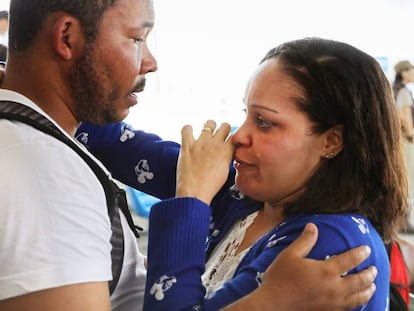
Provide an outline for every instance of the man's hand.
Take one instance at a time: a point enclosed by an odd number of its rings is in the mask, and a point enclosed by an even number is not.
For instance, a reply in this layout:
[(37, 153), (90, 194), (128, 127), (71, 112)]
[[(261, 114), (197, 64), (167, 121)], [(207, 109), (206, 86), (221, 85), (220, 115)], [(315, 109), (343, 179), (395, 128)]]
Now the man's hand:
[(315, 225), (308, 224), (300, 237), (279, 255), (267, 270), (262, 285), (252, 293), (224, 310), (229, 311), (245, 310), (280, 311), (290, 310), (301, 311), (325, 310), (334, 311), (350, 310), (369, 301), (375, 291), (374, 281), (377, 274), (376, 267), (370, 267), (358, 273), (342, 277), (341, 275), (362, 263), (370, 255), (370, 248), (362, 246), (327, 260), (319, 261), (305, 258), (313, 247), (317, 239), (317, 229)]

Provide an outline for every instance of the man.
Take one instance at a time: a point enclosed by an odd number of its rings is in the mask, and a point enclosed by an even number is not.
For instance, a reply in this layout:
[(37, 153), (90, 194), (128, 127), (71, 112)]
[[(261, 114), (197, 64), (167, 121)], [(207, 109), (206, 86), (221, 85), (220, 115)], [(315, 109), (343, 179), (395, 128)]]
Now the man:
[(4, 45), (7, 49), (8, 45), (8, 18), (9, 18), (7, 10), (3, 10), (1, 11), (0, 12), (0, 44)]
[[(144, 258), (137, 249), (135, 237), (128, 227), (124, 226), (125, 249), (121, 277), (110, 301), (108, 282), (111, 278), (111, 231), (104, 192), (97, 177), (79, 156), (59, 141), (24, 124), (1, 120), (0, 152), (2, 169), (0, 223), (0, 262), (0, 310), (110, 310), (134, 310), (142, 303), (145, 280)], [(69, 136), (73, 136), (81, 121), (102, 124), (122, 120), (138, 99), (134, 94), (143, 90), (145, 82), (144, 74), (157, 70), (157, 65), (145, 42), (153, 26), (153, 11), (151, 0), (85, 1), (61, 1), (13, 0), (10, 4), (10, 41), (7, 67), (0, 99), (18, 102), (37, 110), (55, 123)], [(121, 214), (122, 224), (127, 223)]]
[[(107, 283), (111, 278), (111, 228), (106, 207), (105, 195), (101, 184), (89, 166), (71, 149), (60, 141), (20, 122), (0, 120), (0, 167), (2, 174), (0, 193), (0, 310), (89, 310), (135, 310), (141, 308), (145, 280), (144, 259), (137, 248), (134, 236), (127, 226), (125, 217), (121, 215), (125, 249), (121, 275), (114, 293), (110, 296)], [(122, 120), (137, 101), (136, 93), (144, 90), (145, 74), (157, 70), (157, 65), (145, 42), (153, 26), (153, 10), (151, 0), (63, 0), (58, 3), (54, 0), (12, 0), (10, 6), (10, 37), (9, 54), (5, 76), (0, 93), (0, 100), (17, 102), (24, 107), (29, 107), (51, 120), (70, 140), (82, 121), (98, 125)], [(320, 274), (333, 282), (314, 290), (312, 297), (321, 291), (334, 294), (340, 300), (334, 306), (340, 311), (364, 302), (373, 294), (371, 285), (375, 276), (369, 269), (354, 277), (340, 278), (340, 274), (362, 261), (368, 255), (361, 249), (323, 263), (304, 259), (306, 248), (300, 245), (288, 251), (282, 265), (300, 270), (300, 280), (305, 283)], [(276, 261), (276, 273), (271, 273), (258, 293), (270, 297), (269, 292), (284, 285), (296, 288), (304, 285), (291, 283), (281, 271)], [(309, 308), (318, 306), (314, 298), (307, 306), (293, 294), (285, 300), (286, 307), (281, 303), (280, 311), (296, 306)], [(324, 305), (327, 310), (335, 310), (333, 306)], [(251, 299), (255, 300), (261, 297), (253, 295)], [(314, 239), (316, 234), (307, 232)], [(235, 308), (244, 308), (242, 303)], [(333, 291), (332, 284), (337, 285)]]

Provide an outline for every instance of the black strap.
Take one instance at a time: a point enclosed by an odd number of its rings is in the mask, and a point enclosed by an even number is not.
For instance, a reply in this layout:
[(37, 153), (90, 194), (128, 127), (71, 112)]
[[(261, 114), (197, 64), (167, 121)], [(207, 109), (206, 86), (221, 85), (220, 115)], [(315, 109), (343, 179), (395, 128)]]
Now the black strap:
[(31, 108), (11, 101), (0, 101), (0, 118), (17, 121), (27, 124), (42, 132), (52, 136), (61, 141), (70, 147), (85, 161), (95, 174), (101, 183), (104, 189), (106, 197), (108, 213), (111, 223), (112, 234), (110, 240), (112, 247), (111, 255), (112, 265), (112, 271), (113, 279), (109, 283), (110, 293), (112, 294), (118, 282), (121, 273), (124, 253), (124, 239), (120, 217), (118, 208), (120, 208), (126, 217), (129, 225), (135, 236), (139, 236), (137, 229), (141, 229), (134, 225), (126, 200), (125, 191), (117, 186), (107, 175), (105, 171), (72, 140), (63, 133), (49, 120)]

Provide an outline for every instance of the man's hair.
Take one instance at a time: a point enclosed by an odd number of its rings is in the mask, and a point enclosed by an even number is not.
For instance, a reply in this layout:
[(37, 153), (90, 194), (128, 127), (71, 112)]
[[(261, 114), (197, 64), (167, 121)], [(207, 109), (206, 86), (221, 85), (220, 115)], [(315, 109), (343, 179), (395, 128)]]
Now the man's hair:
[(48, 16), (56, 12), (64, 12), (78, 19), (83, 28), (85, 36), (87, 41), (92, 41), (96, 38), (102, 16), (105, 11), (110, 7), (114, 5), (117, 0), (11, 0), (10, 5), (9, 40), (9, 53), (25, 51), (28, 47), (30, 47), (41, 28), (43, 23)]
[(283, 44), (269, 51), (263, 61), (273, 58), (277, 58), (283, 72), (297, 83), (302, 93), (295, 98), (297, 107), (306, 114), (312, 123), (311, 133), (322, 133), (337, 125), (343, 125), (344, 149), (332, 159), (326, 159), (307, 183), (305, 192), (296, 200), (290, 203), (285, 210), (286, 214), (301, 213), (347, 213), (354, 212), (366, 216), (373, 224), (385, 240), (395, 237), (397, 230), (405, 221), (409, 209), (407, 199), (407, 182), (400, 140), (401, 133), (399, 120), (394, 101), (391, 87), (379, 64), (374, 58), (350, 45), (340, 42), (315, 38), (307, 38)]

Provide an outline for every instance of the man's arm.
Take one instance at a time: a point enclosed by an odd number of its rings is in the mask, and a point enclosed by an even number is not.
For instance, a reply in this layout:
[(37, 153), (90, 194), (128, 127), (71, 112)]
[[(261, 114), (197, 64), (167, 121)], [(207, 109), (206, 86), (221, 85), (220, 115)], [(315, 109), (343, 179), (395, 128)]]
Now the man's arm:
[(65, 286), (36, 292), (1, 301), (0, 302), (0, 310), (7, 311), (87, 311), (108, 311), (111, 309), (109, 295), (108, 282), (92, 282), (90, 283), (85, 283)]
[(300, 237), (289, 247), (278, 256), (266, 272), (262, 285), (255, 291), (225, 309), (227, 311), (255, 310), (266, 311), (281, 311), (294, 310), (298, 311), (349, 310), (365, 303), (371, 298), (375, 291), (374, 282), (377, 272), (374, 266), (355, 274), (344, 277), (340, 276), (363, 262), (370, 254), (369, 248), (361, 247), (354, 249), (325, 261), (318, 261), (305, 258), (317, 240), (317, 229), (315, 225), (309, 223)]

